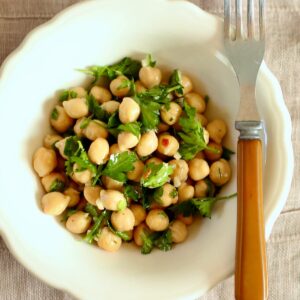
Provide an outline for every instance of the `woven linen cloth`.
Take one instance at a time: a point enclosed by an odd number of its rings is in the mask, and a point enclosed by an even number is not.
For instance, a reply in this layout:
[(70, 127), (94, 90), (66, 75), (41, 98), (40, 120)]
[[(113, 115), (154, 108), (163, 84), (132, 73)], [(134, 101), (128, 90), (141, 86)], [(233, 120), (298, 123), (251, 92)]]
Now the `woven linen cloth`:
[[(293, 124), (293, 143), (295, 154), (295, 170), (294, 179), (288, 200), (284, 209), (276, 222), (267, 246), (268, 256), (269, 286), (269, 300), (300, 300), (300, 199), (299, 195), (300, 185), (300, 106), (300, 83), (300, 0), (269, 0), (266, 7), (267, 23), (267, 44), (265, 60), (280, 82), (286, 103), (290, 112)], [(16, 48), (30, 30), (43, 23), (64, 8), (79, 1), (73, 0), (0, 0), (0, 64), (11, 51)], [(0, 236), (0, 299), (11, 300), (19, 299), (30, 300), (44, 299), (51, 300), (74, 299), (72, 297), (47, 285), (34, 277), (17, 262), (9, 252)], [(234, 299), (234, 284), (233, 277), (220, 283), (205, 295), (200, 300), (227, 300)], [(190, 0), (207, 11), (217, 15), (223, 15), (223, 0)]]

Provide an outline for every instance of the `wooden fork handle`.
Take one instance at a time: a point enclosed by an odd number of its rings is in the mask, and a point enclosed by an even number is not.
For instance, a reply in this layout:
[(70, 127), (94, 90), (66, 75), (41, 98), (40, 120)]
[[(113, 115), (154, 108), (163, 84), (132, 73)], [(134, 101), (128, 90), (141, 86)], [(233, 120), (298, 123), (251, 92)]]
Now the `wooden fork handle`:
[(235, 296), (237, 300), (263, 300), (267, 299), (267, 280), (266, 257), (263, 205), (262, 174), (262, 145), (260, 139), (240, 139), (238, 143), (237, 159), (238, 161), (237, 169), (238, 173), (238, 197), (237, 220), (236, 258), (235, 279)]

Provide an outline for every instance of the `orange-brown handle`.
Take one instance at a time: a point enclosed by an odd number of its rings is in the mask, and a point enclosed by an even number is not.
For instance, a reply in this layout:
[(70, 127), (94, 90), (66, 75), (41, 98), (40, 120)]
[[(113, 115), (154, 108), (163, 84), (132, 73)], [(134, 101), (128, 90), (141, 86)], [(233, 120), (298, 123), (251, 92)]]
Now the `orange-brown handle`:
[(238, 147), (238, 198), (237, 221), (236, 256), (235, 281), (235, 296), (237, 300), (267, 300), (267, 279), (266, 256), (263, 205), (262, 176), (262, 147), (260, 139), (255, 140), (239, 140)]

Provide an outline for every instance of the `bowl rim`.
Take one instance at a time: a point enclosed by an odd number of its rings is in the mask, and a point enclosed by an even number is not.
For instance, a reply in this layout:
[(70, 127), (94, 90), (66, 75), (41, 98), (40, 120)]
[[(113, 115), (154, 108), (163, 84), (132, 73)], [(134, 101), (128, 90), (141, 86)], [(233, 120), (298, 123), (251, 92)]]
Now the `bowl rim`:
[[(272, 228), (275, 222), (283, 208), (287, 200), (293, 176), (294, 162), (293, 148), (291, 139), (292, 133), (292, 122), (287, 108), (285, 104), (281, 88), (278, 80), (263, 61), (260, 71), (273, 95), (272, 94), (273, 105), (277, 106), (281, 112), (281, 118), (285, 125), (282, 135), (284, 139), (283, 142), (283, 152), (286, 154), (287, 166), (281, 191), (278, 196), (278, 200), (269, 210), (269, 214), (265, 220), (265, 235), (267, 240), (270, 236)], [(25, 50), (38, 39), (46, 34), (65, 19), (70, 17), (82, 8), (87, 7), (96, 2), (110, 2), (107, 0), (90, 0), (90, 1), (75, 3), (59, 12), (49, 20), (42, 24), (36, 27), (28, 33), (18, 47), (9, 54), (4, 60), (0, 68), (0, 83), (9, 73), (9, 71)], [(48, 276), (46, 272), (35, 270), (31, 267), (29, 262), (21, 250), (14, 246), (14, 238), (12, 234), (13, 228), (6, 227), (3, 223), (2, 218), (0, 218), (0, 234), (10, 252), (18, 262), (28, 270), (32, 274), (47, 284), (55, 288), (68, 293), (76, 298), (85, 298), (84, 295), (74, 292), (63, 284), (58, 282), (55, 278)], [(222, 278), (216, 278), (207, 284), (204, 289), (199, 289), (190, 293), (186, 298), (193, 299), (207, 292), (217, 284), (232, 275), (234, 271), (233, 267), (230, 267)], [(180, 3), (198, 13), (201, 12), (221, 21), (221, 18), (205, 11), (197, 5), (185, 0), (154, 0), (158, 2)], [(130, 0), (133, 2), (142, 0)]]

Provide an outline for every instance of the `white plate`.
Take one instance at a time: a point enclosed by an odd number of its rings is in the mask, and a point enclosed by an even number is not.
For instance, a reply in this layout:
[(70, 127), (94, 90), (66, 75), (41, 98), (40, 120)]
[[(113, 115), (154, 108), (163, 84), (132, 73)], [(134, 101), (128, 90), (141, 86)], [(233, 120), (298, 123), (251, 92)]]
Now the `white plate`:
[[(222, 49), (222, 21), (187, 2), (160, 0), (145, 1), (137, 0), (125, 1), (109, 0), (83, 2), (65, 10), (52, 20), (32, 32), (15, 52), (6, 60), (1, 69), (0, 90), (0, 122), (2, 130), (0, 154), (2, 159), (0, 171), (1, 177), (0, 224), (2, 236), (17, 259), (34, 274), (49, 284), (83, 299), (183, 299), (191, 299), (201, 295), (221, 280), (233, 273), (234, 265), (236, 200), (220, 203), (214, 212), (213, 217), (193, 226), (188, 240), (167, 253), (156, 251), (147, 256), (140, 255), (133, 246), (126, 246), (116, 254), (110, 254), (75, 239), (54, 218), (44, 215), (38, 207), (42, 190), (31, 166), (32, 153), (41, 144), (43, 135), (49, 130), (48, 119), (49, 113), (55, 102), (54, 91), (82, 83), (86, 76), (74, 70), (90, 65), (112, 63), (128, 54), (140, 58), (149, 52), (163, 65), (179, 68), (191, 75), (197, 86), (210, 95), (209, 115), (224, 118), (229, 125), (229, 133), (226, 144), (234, 149), (237, 136), (233, 126), (238, 100), (238, 85)], [(267, 126), (268, 140), (264, 187), (266, 228), (266, 236), (270, 234), (272, 227), (286, 200), (290, 186), (293, 166), (293, 158), (291, 142), (291, 123), (278, 82), (264, 64), (258, 77), (257, 94), (259, 110)], [(227, 194), (236, 191), (236, 183), (233, 179), (223, 192)], [(235, 159), (231, 164), (235, 171)]]

